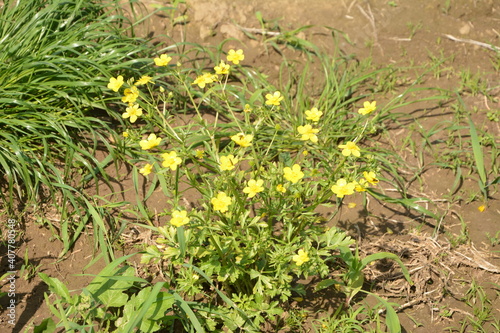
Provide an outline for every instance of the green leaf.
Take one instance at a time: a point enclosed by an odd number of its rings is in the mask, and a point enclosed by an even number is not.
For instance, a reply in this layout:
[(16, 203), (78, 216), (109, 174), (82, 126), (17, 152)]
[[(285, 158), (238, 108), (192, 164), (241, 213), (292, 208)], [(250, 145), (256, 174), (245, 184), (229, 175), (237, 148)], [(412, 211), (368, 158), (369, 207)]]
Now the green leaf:
[(35, 326), (33, 332), (36, 333), (51, 333), (56, 331), (56, 325), (52, 319), (53, 318), (45, 318), (40, 324)]
[(336, 280), (332, 279), (326, 279), (321, 281), (316, 285), (315, 290), (316, 291), (318, 291), (329, 287), (333, 285), (337, 285), (344, 286), (344, 284)]
[(179, 243), (180, 255), (180, 256), (183, 260), (187, 249), (185, 235), (183, 226), (177, 228), (177, 238)]
[[(164, 292), (159, 292), (164, 285), (164, 283), (160, 282), (153, 287), (147, 287), (143, 289), (136, 295), (132, 297), (129, 303), (127, 303), (123, 318), (128, 321), (122, 331), (125, 332), (132, 332), (140, 323), (140, 332), (154, 332), (159, 330), (160, 326), (157, 322), (160, 318), (164, 317), (166, 311), (170, 310), (175, 301), (175, 297), (171, 294)], [(129, 306), (133, 303), (133, 307)]]
[(173, 294), (173, 295), (177, 302), (179, 307), (181, 308), (188, 317), (191, 323), (195, 329), (197, 333), (204, 333), (205, 331), (201, 325), (201, 324), (189, 305), (181, 296), (176, 293)]
[(470, 116), (468, 119), (470, 131), (474, 158), (476, 163), (476, 167), (481, 180), (483, 185), (487, 183), (487, 178), (484, 165), (484, 158), (481, 146), (477, 132), (476, 128)]
[[(121, 276), (98, 276), (90, 285), (98, 284), (100, 287), (92, 293), (94, 297), (98, 299), (100, 303), (108, 307), (119, 307), (125, 305), (128, 300), (128, 296), (123, 292), (132, 287), (135, 280), (121, 279)], [(118, 275), (122, 275), (122, 277), (134, 277), (136, 271), (131, 267), (123, 267), (114, 274)]]
[(56, 278), (49, 277), (47, 274), (43, 273), (38, 273), (39, 277), (47, 284), (52, 293), (56, 294), (57, 295), (62, 298), (65, 302), (70, 303), (71, 303), (71, 297), (67, 288), (64, 283), (63, 283), (59, 280)]
[(401, 325), (398, 317), (396, 312), (392, 306), (385, 300), (379, 296), (375, 294), (367, 292), (366, 293), (371, 295), (378, 299), (384, 306), (386, 309), (386, 325), (390, 333), (401, 333)]
[(409, 209), (415, 210), (423, 214), (433, 218), (438, 221), (440, 220), (440, 217), (428, 210), (417, 204), (416, 201), (424, 201), (429, 199), (419, 198), (399, 198), (401, 199), (396, 198), (392, 198), (383, 194), (377, 192), (372, 189), (368, 188), (367, 191), (373, 196), (377, 199), (381, 200), (388, 203), (393, 203), (400, 204)]
[(403, 262), (402, 262), (398, 256), (392, 253), (386, 252), (378, 252), (380, 253), (375, 253), (368, 256), (361, 260), (362, 266), (362, 268), (366, 267), (368, 264), (376, 260), (387, 259), (391, 259), (397, 262), (401, 268), (404, 276), (407, 281), (411, 284), (413, 285), (411, 278), (407, 269)]

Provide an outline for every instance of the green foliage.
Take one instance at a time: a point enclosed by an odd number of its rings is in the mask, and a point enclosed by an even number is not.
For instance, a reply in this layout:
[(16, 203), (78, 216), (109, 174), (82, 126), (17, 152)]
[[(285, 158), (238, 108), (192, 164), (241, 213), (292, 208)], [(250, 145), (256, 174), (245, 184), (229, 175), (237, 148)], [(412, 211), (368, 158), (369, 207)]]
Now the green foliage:
[[(0, 53), (0, 139), (3, 143), (0, 149), (0, 199), (11, 213), (27, 210), (36, 212), (49, 202), (61, 217), (61, 225), (52, 225), (51, 221), (46, 221), (55, 233), (64, 239), (66, 252), (85, 227), (80, 218), (89, 214), (88, 204), (93, 198), (85, 199), (80, 191), (92, 180), (97, 181), (101, 176), (106, 184), (108, 180), (107, 172), (103, 169), (119, 159), (120, 154), (107, 139), (116, 136), (106, 116), (110, 110), (106, 104), (103, 83), (109, 73), (119, 71), (131, 73), (142, 67), (144, 56), (150, 51), (144, 41), (133, 37), (133, 26), (120, 10), (119, 1), (96, 1), (84, 0), (72, 1), (52, 0), (14, 1), (5, 1), (0, 10), (0, 39), (2, 46)], [(111, 154), (110, 158), (103, 161), (98, 160), (95, 155), (97, 150), (104, 150)], [(75, 218), (77, 223), (68, 223)]]
[(137, 328), (142, 332), (157, 332), (164, 325), (172, 325), (173, 316), (167, 319), (166, 314), (178, 302), (173, 294), (167, 291), (161, 291), (165, 283), (158, 283), (151, 287), (146, 280), (135, 277), (135, 270), (128, 266), (117, 267), (130, 255), (113, 262), (101, 271), (88, 286), (84, 288), (80, 294), (72, 295), (64, 284), (56, 278), (50, 277), (43, 273), (39, 273), (40, 278), (47, 284), (53, 296), (46, 295), (45, 299), (53, 315), (61, 320), (55, 325), (49, 318), (36, 328), (47, 327), (64, 328), (66, 332), (130, 332)]
[[(332, 59), (319, 54), (315, 60), (325, 74), (325, 79), (313, 79), (309, 62), (298, 72), (291, 63), (281, 67), (279, 88), (270, 85), (266, 77), (254, 69), (236, 64), (226, 66), (220, 54), (213, 54), (206, 50), (206, 60), (193, 68), (188, 60), (171, 66), (173, 54), (164, 54), (154, 59), (157, 74), (153, 77), (110, 77), (110, 87), (121, 94), (115, 98), (117, 105), (121, 105), (123, 118), (127, 119), (124, 138), (116, 144), (130, 148), (130, 162), (138, 209), (154, 234), (155, 244), (145, 247), (141, 261), (143, 265), (158, 264), (169, 285), (186, 298), (202, 297), (197, 309), (211, 309), (211, 315), (199, 311), (195, 317), (210, 331), (222, 325), (232, 330), (261, 328), (264, 323), (277, 323), (293, 291), (303, 295), (305, 287), (295, 281), (303, 277), (316, 276), (324, 280), (333, 269), (340, 270), (345, 278), (344, 284), (347, 289), (347, 304), (363, 285), (362, 269), (372, 260), (391, 257), (404, 267), (395, 255), (383, 253), (360, 260), (348, 249), (354, 242), (344, 231), (324, 225), (335, 215), (345, 195), (378, 194), (369, 188), (378, 184), (377, 176), (381, 161), (362, 146), (364, 140), (377, 131), (377, 124), (388, 116), (384, 109), (374, 112), (376, 105), (365, 100), (362, 109), (354, 105), (368, 96), (354, 96), (354, 91), (374, 78), (379, 72), (359, 75), (354, 62), (347, 58)], [(157, 216), (164, 222), (158, 227), (152, 225), (147, 202), (152, 193), (159, 190), (164, 194), (167, 207)], [(229, 308), (219, 305), (212, 292), (218, 289)], [(399, 323), (391, 307), (388, 311), (393, 332)], [(330, 215), (324, 218), (317, 212), (320, 206), (332, 207)], [(334, 264), (339, 257), (347, 264), (347, 268)], [(422, 209), (408, 199), (409, 209)], [(233, 49), (227, 54), (227, 63), (232, 62)], [(200, 47), (196, 52), (198, 58), (204, 58)], [(142, 185), (141, 177), (145, 177), (146, 187)], [(215, 74), (206, 70), (214, 66)], [(187, 121), (179, 125), (179, 117)]]
[[(66, 253), (89, 224), (93, 227), (94, 243), (106, 258), (113, 260), (80, 294), (74, 294), (58, 279), (39, 273), (53, 294), (45, 299), (58, 323), (46, 318), (34, 331), (128, 332), (155, 332), (180, 322), (186, 331), (258, 331), (266, 324), (278, 323), (293, 292), (303, 297), (307, 287), (297, 281), (314, 275), (322, 281), (318, 287), (342, 286), (348, 304), (362, 289), (364, 278), (362, 270), (370, 261), (386, 258), (396, 260), (409, 280), (401, 261), (390, 253), (378, 253), (362, 259), (350, 247), (356, 242), (342, 230), (326, 225), (337, 213), (345, 195), (367, 195), (433, 216), (431, 212), (415, 204), (416, 199), (392, 199), (374, 189), (384, 168), (393, 173), (383, 155), (365, 145), (371, 136), (384, 130), (384, 121), (396, 117), (389, 112), (408, 103), (406, 92), (375, 110), (372, 93), (394, 90), (397, 70), (366, 71), (350, 56), (331, 57), (320, 53), (315, 46), (297, 36), (307, 27), (273, 35), (265, 41), (278, 50), (280, 43), (307, 53), (310, 61), (303, 65), (284, 60), (275, 87), (265, 75), (226, 56), (226, 63), (233, 63), (227, 73), (212, 74), (222, 69), (224, 43), (214, 50), (190, 44), (191, 49), (175, 55), (173, 46), (159, 51), (176, 59), (176, 66), (150, 56), (150, 45), (133, 37), (135, 23), (128, 21), (115, 1), (92, 2), (83, 0), (72, 2), (39, 0), (30, 2), (7, 1), (0, 13), (4, 50), (0, 52), (2, 88), (0, 137), (8, 144), (0, 148), (0, 157), (7, 196), (0, 192), (12, 211), (14, 199), (23, 199), (28, 205), (45, 199), (55, 204), (61, 223), (42, 220), (62, 239)], [(144, 247), (140, 266), (156, 264), (165, 281), (153, 285), (138, 277), (131, 266), (123, 265), (130, 255), (114, 260), (113, 243), (124, 228), (116, 211), (129, 203), (113, 201), (81, 191), (91, 181), (102, 180), (111, 188), (105, 169), (121, 159), (130, 164), (137, 211), (143, 223), (139, 226), (151, 229), (154, 243)], [(165, 195), (165, 204), (157, 217), (162, 225), (153, 224), (148, 199), (159, 190)], [(357, 312), (348, 307), (337, 317), (346, 319), (343, 328), (357, 330), (367, 323), (354, 321)], [(399, 322), (391, 305), (379, 297), (379, 304), (387, 309), (386, 323), (392, 333), (398, 331)], [(99, 148), (110, 153), (103, 161), (94, 157)], [(119, 124), (125, 135), (118, 135), (110, 124)], [(331, 208), (327, 214), (320, 213), (322, 207)], [(329, 279), (334, 271), (339, 279)]]
[[(334, 279), (325, 279), (318, 283), (315, 290), (320, 290), (335, 285), (346, 294), (346, 305), (349, 305), (351, 301), (358, 293), (362, 291), (364, 281), (364, 275), (362, 271), (367, 265), (376, 260), (390, 259), (396, 261), (401, 268), (404, 276), (411, 285), (412, 282), (408, 271), (399, 257), (392, 253), (382, 252), (372, 254), (362, 259), (358, 256), (357, 250), (354, 254), (348, 247), (339, 247), (340, 253), (339, 258), (341, 258), (348, 268), (343, 276), (343, 280), (339, 281)], [(363, 291), (376, 297), (385, 308), (387, 313), (386, 322), (389, 332), (393, 333), (401, 331), (399, 320), (395, 311), (391, 305), (383, 299), (374, 294), (364, 291)]]

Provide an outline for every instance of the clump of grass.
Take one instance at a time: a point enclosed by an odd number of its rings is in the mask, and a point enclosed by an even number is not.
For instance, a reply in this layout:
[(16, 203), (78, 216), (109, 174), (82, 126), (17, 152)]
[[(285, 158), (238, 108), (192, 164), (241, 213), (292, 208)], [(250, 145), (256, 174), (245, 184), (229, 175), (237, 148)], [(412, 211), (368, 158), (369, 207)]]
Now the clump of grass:
[[(25, 209), (38, 210), (45, 201), (55, 206), (63, 221), (61, 225), (53, 226), (64, 239), (67, 251), (74, 239), (83, 229), (79, 216), (88, 216), (88, 199), (79, 191), (91, 180), (106, 179), (105, 166), (113, 162), (113, 157), (101, 162), (96, 158), (95, 153), (99, 148), (109, 151), (112, 156), (120, 156), (108, 140), (109, 136), (115, 136), (107, 115), (110, 110), (105, 102), (103, 84), (110, 72), (121, 71), (131, 73), (141, 68), (149, 50), (144, 40), (133, 37), (133, 24), (127, 20), (120, 8), (119, 1), (100, 1), (80, 0), (70, 2), (57, 0), (7, 1), (0, 7), (0, 40), (2, 47), (0, 54), (0, 137), (3, 143), (0, 149), (1, 198), (10, 214), (22, 214)], [(68, 220), (76, 218), (76, 223), (69, 224)]]

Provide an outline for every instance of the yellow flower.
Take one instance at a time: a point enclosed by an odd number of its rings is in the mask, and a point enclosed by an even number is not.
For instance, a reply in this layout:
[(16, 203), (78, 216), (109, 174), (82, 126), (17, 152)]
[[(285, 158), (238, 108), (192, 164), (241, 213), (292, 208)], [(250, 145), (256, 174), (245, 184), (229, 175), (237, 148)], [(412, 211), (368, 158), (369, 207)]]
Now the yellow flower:
[(272, 105), (279, 106), (281, 101), (284, 99), (284, 98), (279, 91), (277, 91), (272, 94), (268, 94), (264, 97), (266, 97), (266, 101), (265, 104), (268, 105)]
[(294, 255), (292, 259), (297, 265), (298, 266), (300, 266), (311, 259), (308, 257), (308, 253), (302, 249), (299, 249), (297, 255)]
[(337, 147), (343, 149), (342, 151), (342, 155), (346, 156), (346, 157), (352, 154), (353, 156), (360, 157), (360, 151), (359, 147), (353, 142), (349, 141), (344, 145), (340, 145)]
[(363, 175), (367, 182), (373, 185), (375, 185), (380, 181), (376, 178), (376, 174), (372, 171), (368, 172), (364, 171), (363, 174)]
[(363, 105), (363, 108), (358, 109), (358, 113), (363, 115), (367, 115), (376, 110), (376, 101), (370, 103), (369, 101), (365, 101)]
[(176, 151), (173, 151), (168, 153), (164, 153), (161, 155), (164, 161), (162, 162), (162, 166), (166, 168), (170, 168), (170, 169), (175, 171), (176, 170), (178, 165), (182, 164), (182, 160), (179, 156), (178, 158)]
[(314, 122), (318, 122), (320, 118), (323, 114), (323, 112), (318, 110), (317, 108), (312, 108), (311, 110), (307, 110), (305, 111), (306, 119)]
[(247, 147), (251, 146), (251, 142), (253, 139), (253, 135), (246, 135), (243, 133), (238, 133), (238, 134), (231, 136), (231, 140), (232, 140), (237, 144), (242, 147)]
[(123, 84), (124, 82), (123, 75), (122, 77), (121, 75), (116, 78), (112, 77), (112, 79), (111, 77), (107, 86), (110, 89), (116, 92), (118, 92), (118, 91)]
[(231, 154), (232, 155), (225, 156), (221, 156), (220, 159), (220, 168), (222, 171), (226, 171), (233, 170), (238, 162), (239, 160)]
[(208, 84), (212, 83), (217, 80), (217, 75), (215, 75), (210, 73), (206, 73), (202, 75), (201, 75), (196, 78), (192, 84), (196, 84), (201, 88), (203, 88)]
[(214, 210), (219, 211), (222, 213), (228, 211), (228, 207), (232, 202), (232, 198), (227, 196), (224, 192), (219, 192), (217, 196), (212, 198), (211, 201)]
[(125, 130), (122, 134), (123, 137), (125, 138), (129, 137), (129, 133), (126, 131)]
[(225, 63), (222, 59), (219, 65), (214, 67), (216, 74), (220, 75), (229, 74), (230, 65)]
[(252, 198), (257, 194), (263, 191), (264, 191), (264, 187), (262, 187), (263, 183), (263, 180), (262, 179), (256, 180), (252, 179), (247, 182), (248, 186), (243, 189), (243, 192), (247, 194), (248, 194), (248, 198)]
[(276, 186), (276, 190), (279, 192), (284, 193), (286, 192), (286, 188), (281, 184), (279, 184)]
[(230, 50), (229, 51), (227, 57), (227, 61), (230, 61), (234, 63), (235, 64), (239, 64), (239, 62), (244, 60), (245, 57), (242, 49), (240, 49), (236, 51), (232, 49)]
[(135, 102), (139, 96), (139, 92), (137, 87), (135, 86), (134, 86), (130, 88), (126, 88), (124, 91), (124, 95), (122, 98), (122, 102), (131, 104)]
[(195, 152), (195, 156), (199, 159), (203, 159), (204, 157), (205, 151), (201, 149), (197, 149)]
[(357, 204), (353, 202), (349, 202), (348, 204), (348, 208), (350, 208), (351, 209), (356, 207), (357, 205)]
[(314, 143), (318, 143), (318, 138), (315, 134), (319, 132), (319, 129), (313, 129), (311, 125), (308, 124), (304, 126), (299, 126), (297, 129), (300, 135), (301, 134), (302, 135), (301, 140), (305, 141), (309, 140)]
[(189, 219), (187, 216), (187, 211), (183, 210), (182, 211), (174, 210), (172, 212), (172, 217), (170, 221), (171, 224), (176, 227), (179, 227), (189, 223)]
[(245, 104), (243, 112), (244, 111), (246, 113), (250, 113), (252, 110), (249, 104)]
[(479, 212), (483, 212), (487, 207), (486, 205), (481, 205), (477, 208)]
[(136, 121), (138, 117), (142, 115), (142, 110), (137, 103), (133, 105), (126, 108), (126, 112), (122, 114), (122, 118), (127, 119), (125, 118), (130, 118), (130, 122), (133, 123)]
[(154, 58), (154, 61), (157, 66), (167, 66), (172, 59), (172, 58), (165, 54), (163, 54), (158, 57)]
[(135, 82), (134, 85), (138, 86), (145, 85), (149, 83), (153, 83), (152, 78), (149, 76), (143, 76)]
[(157, 138), (155, 134), (153, 133), (151, 134), (150, 134), (146, 140), (142, 140), (140, 141), (140, 145), (143, 150), (148, 150), (153, 148), (159, 145), (161, 141), (161, 138)]
[(337, 197), (342, 198), (346, 195), (350, 195), (353, 194), (356, 186), (356, 184), (352, 182), (350, 183), (346, 183), (348, 182), (344, 179), (342, 178), (338, 180), (336, 184), (331, 187), (331, 191), (335, 193)]
[(355, 190), (358, 192), (362, 192), (366, 191), (366, 188), (370, 186), (367, 183), (366, 179), (360, 179), (358, 183), (357, 181), (353, 182), (355, 185)]
[(283, 170), (285, 179), (295, 184), (296, 183), (301, 179), (304, 177), (304, 173), (301, 170), (301, 169), (300, 165), (296, 164), (295, 164), (291, 167), (293, 168), (287, 167), (286, 166)]
[(149, 164), (147, 164), (139, 170), (140, 173), (145, 176), (149, 175), (152, 171), (153, 165)]

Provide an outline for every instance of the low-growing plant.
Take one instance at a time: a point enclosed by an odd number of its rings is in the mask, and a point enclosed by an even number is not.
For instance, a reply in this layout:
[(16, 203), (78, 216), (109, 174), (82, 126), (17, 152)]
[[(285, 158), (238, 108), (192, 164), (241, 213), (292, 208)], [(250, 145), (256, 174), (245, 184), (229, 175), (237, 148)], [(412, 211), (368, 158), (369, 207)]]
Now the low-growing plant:
[[(171, 66), (174, 54), (162, 53), (153, 60), (158, 72), (155, 76), (125, 77), (119, 73), (109, 79), (108, 89), (120, 93), (123, 109), (121, 117), (130, 121), (124, 130), (122, 145), (131, 148), (130, 159), (138, 209), (149, 224), (143, 226), (154, 231), (154, 244), (146, 247), (141, 261), (143, 265), (154, 263), (159, 266), (166, 282), (184, 297), (195, 299), (230, 318), (198, 316), (211, 331), (222, 325), (232, 331), (240, 327), (251, 330), (268, 322), (276, 322), (293, 292), (303, 297), (307, 286), (296, 281), (302, 277), (316, 276), (324, 280), (334, 269), (339, 271), (346, 289), (347, 304), (362, 287), (362, 270), (369, 261), (384, 258), (398, 259), (395, 255), (384, 253), (376, 254), (362, 260), (352, 253), (353, 239), (337, 227), (327, 227), (326, 223), (334, 217), (345, 195), (364, 195), (379, 182), (380, 161), (361, 145), (364, 139), (376, 130), (376, 125), (385, 112), (378, 112), (376, 103), (352, 96), (354, 89), (372, 76), (349, 77), (350, 60), (320, 58), (327, 72), (319, 95), (314, 93), (314, 85), (305, 85), (309, 77), (307, 65), (298, 84), (286, 86), (283, 92), (269, 84), (261, 74), (240, 64), (244, 59), (244, 51), (231, 49), (224, 60), (218, 56), (212, 67), (192, 68), (180, 62)], [(157, 188), (165, 194), (164, 209), (157, 217), (161, 225), (153, 225), (147, 207), (147, 200)], [(224, 311), (206, 284), (210, 279), (237, 306)], [(391, 306), (380, 298), (387, 310), (390, 330), (396, 332), (399, 328), (399, 322)], [(321, 206), (330, 208), (330, 212), (323, 217), (318, 211)], [(362, 107), (355, 106), (357, 100), (363, 101)], [(144, 188), (140, 176), (149, 184)]]
[[(55, 323), (51, 318), (47, 318), (39, 325), (35, 329), (54, 331), (58, 328), (64, 328), (66, 332), (130, 332), (137, 328), (142, 332), (156, 332), (162, 327), (173, 327), (173, 322), (181, 318), (173, 313), (174, 305), (186, 305), (175, 292), (163, 291), (164, 283), (158, 283), (153, 286), (146, 280), (136, 277), (134, 269), (129, 266), (118, 266), (132, 255), (128, 255), (115, 260), (100, 272), (88, 286), (84, 287), (80, 294), (71, 294), (66, 285), (56, 278), (50, 277), (43, 273), (39, 273), (40, 278), (48, 285), (51, 294), (45, 294), (46, 303), (55, 317), (59, 318), (59, 323)], [(167, 315), (170, 311), (172, 315)]]

